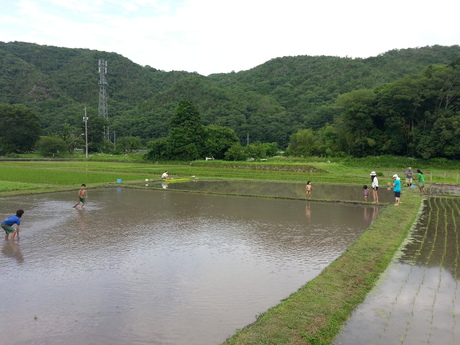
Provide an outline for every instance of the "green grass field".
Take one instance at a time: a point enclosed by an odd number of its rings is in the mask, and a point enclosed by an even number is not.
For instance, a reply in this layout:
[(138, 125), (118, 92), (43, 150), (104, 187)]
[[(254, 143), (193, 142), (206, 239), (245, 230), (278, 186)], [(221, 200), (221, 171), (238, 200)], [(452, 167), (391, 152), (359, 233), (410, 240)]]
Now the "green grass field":
[[(305, 181), (309, 180), (319, 183), (363, 184), (369, 182), (369, 172), (375, 170), (379, 175), (380, 184), (393, 181), (391, 177), (396, 172), (402, 177), (405, 170), (406, 163), (416, 163), (404, 158), (397, 158), (391, 157), (384, 160), (380, 157), (361, 159), (334, 161), (330, 162), (324, 159), (306, 159), (302, 162), (298, 159), (289, 159), (282, 157), (276, 157), (263, 162), (247, 162), (201, 161), (182, 163), (163, 163), (159, 164), (136, 162), (121, 162), (110, 160), (105, 156), (106, 161), (55, 161), (51, 160), (43, 161), (1, 161), (0, 176), (0, 182), (18, 182), (28, 184), (31, 190), (47, 186), (71, 186), (83, 183), (96, 185), (113, 183), (120, 179), (126, 182), (149, 179), (159, 179), (162, 173), (166, 170), (175, 178), (188, 178), (195, 175), (197, 178), (266, 180), (279, 181)], [(451, 183), (459, 183), (460, 171), (458, 162), (436, 162), (424, 163), (426, 167), (421, 167), (425, 174), (426, 182)], [(0, 185), (0, 192), (12, 187), (4, 187)], [(412, 164), (414, 171), (419, 167)], [(119, 156), (111, 156), (113, 160)], [(20, 188), (26, 190), (26, 185)]]

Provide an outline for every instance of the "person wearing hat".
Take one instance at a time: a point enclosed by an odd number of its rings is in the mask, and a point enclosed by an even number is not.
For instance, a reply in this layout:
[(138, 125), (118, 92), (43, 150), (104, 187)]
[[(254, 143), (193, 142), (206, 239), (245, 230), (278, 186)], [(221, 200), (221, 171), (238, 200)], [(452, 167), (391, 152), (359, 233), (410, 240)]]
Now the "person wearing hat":
[(373, 171), (370, 173), (371, 181), (371, 185), (373, 192), (373, 201), (374, 203), (378, 203), (378, 180), (377, 175), (375, 171)]
[(394, 181), (393, 188), (395, 199), (395, 206), (397, 206), (400, 204), (401, 188), (401, 183), (400, 179), (397, 174), (394, 174), (393, 177)]

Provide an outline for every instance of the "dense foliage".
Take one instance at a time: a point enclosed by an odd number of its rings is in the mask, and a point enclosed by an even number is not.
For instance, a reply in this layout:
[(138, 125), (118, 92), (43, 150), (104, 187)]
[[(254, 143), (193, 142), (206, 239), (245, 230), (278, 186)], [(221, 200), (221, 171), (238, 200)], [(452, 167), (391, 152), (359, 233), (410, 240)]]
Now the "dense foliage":
[(38, 141), (41, 130), (38, 117), (31, 110), (19, 105), (4, 105), (0, 104), (0, 154), (11, 153), (21, 153), (31, 151), (34, 147), (36, 142)]
[(336, 119), (332, 125), (328, 125), (316, 132), (310, 129), (302, 130), (294, 134), (287, 150), (288, 154), (296, 156), (321, 155), (348, 155), (358, 157), (387, 154), (427, 158), (440, 157), (460, 159), (460, 57), (448, 65), (430, 66), (420, 72), (373, 89), (358, 90), (343, 94), (337, 98), (336, 105), (340, 115)]
[(160, 138), (147, 144), (149, 149), (145, 157), (149, 160), (176, 160), (183, 161), (196, 160), (206, 156), (213, 158), (222, 159), (229, 148), (239, 140), (232, 129), (214, 125), (206, 127), (202, 125), (201, 116), (197, 109), (191, 101), (185, 99), (180, 101), (175, 113), (170, 122), (170, 130), (168, 136), (164, 138)]
[[(455, 131), (449, 134), (449, 126), (457, 126), (455, 102), (449, 92), (456, 92), (455, 75), (451, 91), (445, 90), (448, 109), (433, 106), (436, 97), (418, 94), (417, 87), (424, 86), (427, 93), (438, 90), (448, 68), (456, 70), (452, 62), (460, 56), (460, 46), (443, 47), (439, 46), (395, 50), (367, 59), (357, 59), (326, 56), (301, 56), (276, 58), (247, 71), (206, 76), (182, 71), (164, 72), (148, 66), (140, 66), (118, 54), (85, 49), (69, 49), (18, 42), (0, 43), (0, 104), (21, 104), (37, 115), (43, 135), (59, 137), (66, 142), (69, 152), (82, 145), (84, 107), (87, 107), (91, 153), (115, 147), (106, 140), (121, 142), (120, 149), (126, 151), (134, 149), (121, 138), (140, 138), (144, 145), (152, 141), (151, 151), (163, 155), (171, 129), (170, 124), (180, 101), (186, 99), (191, 101), (199, 114), (204, 128), (203, 138), (212, 131), (213, 124), (224, 137), (224, 128), (231, 129), (241, 144), (276, 143), (281, 150), (291, 144), (287, 151), (293, 154), (360, 155), (385, 153), (436, 156), (444, 149), (442, 156), (457, 157)], [(98, 59), (108, 60), (108, 125), (97, 114), (99, 90)], [(210, 148), (209, 135), (205, 147), (195, 152), (200, 155), (220, 157), (225, 154), (222, 148)], [(313, 146), (300, 152), (295, 150), (305, 138)], [(431, 145), (432, 137), (442, 135), (444, 141)], [(422, 72), (426, 74), (421, 80), (410, 80)], [(416, 106), (420, 97), (427, 100)], [(402, 131), (395, 130), (400, 125), (405, 127)], [(237, 153), (239, 147), (235, 146), (233, 152)], [(415, 85), (413, 90), (406, 85)]]

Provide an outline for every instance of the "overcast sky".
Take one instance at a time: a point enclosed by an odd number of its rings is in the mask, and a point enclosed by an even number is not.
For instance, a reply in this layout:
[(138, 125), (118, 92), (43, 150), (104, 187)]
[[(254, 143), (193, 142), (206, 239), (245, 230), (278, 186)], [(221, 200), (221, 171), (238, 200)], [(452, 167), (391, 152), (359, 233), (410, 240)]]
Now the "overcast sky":
[(163, 0), (0, 0), (0, 42), (20, 41), (62, 47), (91, 49), (118, 53), (141, 65), (147, 65), (164, 71), (179, 70), (199, 73), (205, 75), (250, 69), (275, 57), (305, 55), (327, 55), (356, 58), (374, 56), (393, 49), (421, 47), (428, 45), (460, 45), (459, 5), (457, 0), (389, 0), (383, 1), (359, 0)]

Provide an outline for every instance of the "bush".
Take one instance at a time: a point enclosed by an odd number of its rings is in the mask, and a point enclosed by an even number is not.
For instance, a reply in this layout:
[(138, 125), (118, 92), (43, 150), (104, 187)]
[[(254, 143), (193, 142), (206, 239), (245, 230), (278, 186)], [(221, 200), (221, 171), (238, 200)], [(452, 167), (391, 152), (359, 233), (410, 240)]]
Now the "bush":
[(67, 145), (63, 139), (55, 137), (48, 137), (42, 136), (39, 140), (37, 144), (37, 149), (41, 155), (46, 156), (50, 156), (54, 157), (57, 154), (61, 152), (66, 152), (67, 150)]

